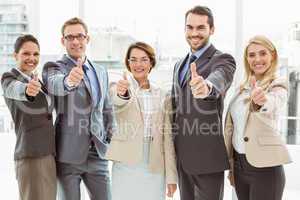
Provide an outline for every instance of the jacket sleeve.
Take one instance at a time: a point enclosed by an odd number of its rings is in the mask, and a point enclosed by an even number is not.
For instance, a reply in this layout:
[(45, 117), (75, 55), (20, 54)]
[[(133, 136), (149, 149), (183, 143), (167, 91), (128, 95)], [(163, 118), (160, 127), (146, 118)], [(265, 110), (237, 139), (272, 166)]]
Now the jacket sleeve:
[(267, 100), (266, 102), (259, 110), (260, 113), (272, 119), (275, 119), (282, 113), (283, 109), (286, 105), (288, 93), (287, 88), (287, 83), (283, 80), (285, 79), (277, 80), (277, 82), (275, 79), (275, 83), (271, 84), (271, 86), (269, 90), (267, 91), (266, 96)]
[(214, 61), (213, 67), (211, 72), (207, 78), (206, 79), (212, 86), (212, 90), (209, 96), (207, 97), (214, 97), (218, 98), (219, 95), (225, 95), (225, 94), (227, 90), (230, 86), (233, 80), (234, 73), (236, 68), (236, 64), (234, 59), (231, 55), (227, 54), (221, 54), (213, 57)]
[[(110, 93), (108, 88), (106, 91), (103, 108), (103, 112), (104, 126), (105, 129), (107, 134), (107, 142), (110, 143), (110, 141), (114, 132), (115, 131), (117, 126), (116, 124), (113, 107), (112, 101), (110, 97)], [(109, 87), (109, 84), (108, 73), (106, 70), (106, 86)]]
[(25, 101), (33, 101), (34, 99), (34, 97), (27, 96), (25, 92), (27, 87), (27, 84), (18, 80), (17, 80), (15, 76), (9, 72), (7, 72), (3, 74), (1, 79), (1, 83), (3, 91), (3, 96), (7, 98), (16, 100)]
[(233, 168), (233, 164), (234, 162), (233, 155), (233, 147), (232, 142), (233, 130), (234, 130), (232, 118), (230, 112), (228, 108), (228, 111), (226, 115), (225, 121), (224, 132), (224, 136), (225, 144), (229, 160), (230, 165), (230, 169), (232, 172)]
[(176, 184), (178, 181), (178, 174), (176, 166), (176, 157), (173, 140), (172, 137), (172, 129), (171, 124), (170, 113), (172, 109), (170, 94), (165, 99), (164, 106), (164, 110), (163, 135), (163, 139), (165, 158), (166, 178), (167, 185), (168, 184)]
[(62, 72), (62, 66), (59, 66), (58, 63), (54, 62), (49, 62), (44, 65), (42, 73), (43, 82), (44, 82), (47, 88), (49, 93), (56, 96), (65, 96), (69, 94), (72, 90), (76, 89), (76, 87), (72, 88), (71, 90), (66, 87), (65, 86), (65, 79), (67, 75)]

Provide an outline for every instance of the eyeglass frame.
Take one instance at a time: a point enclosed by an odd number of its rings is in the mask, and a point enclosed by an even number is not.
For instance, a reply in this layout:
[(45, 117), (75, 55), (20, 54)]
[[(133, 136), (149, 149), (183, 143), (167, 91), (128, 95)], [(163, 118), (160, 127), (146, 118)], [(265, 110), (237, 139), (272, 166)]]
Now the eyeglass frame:
[(80, 33), (75, 35), (71, 34), (69, 34), (62, 37), (69, 42), (71, 42), (75, 40), (75, 37), (78, 41), (82, 41), (86, 39), (87, 39), (88, 36), (82, 33)]

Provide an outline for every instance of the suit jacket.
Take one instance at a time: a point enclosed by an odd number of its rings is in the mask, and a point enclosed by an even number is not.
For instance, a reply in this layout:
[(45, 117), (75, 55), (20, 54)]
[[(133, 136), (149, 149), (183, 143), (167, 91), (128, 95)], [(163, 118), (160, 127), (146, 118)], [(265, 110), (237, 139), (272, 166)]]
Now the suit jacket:
[(3, 95), (6, 103), (10, 111), (13, 120), (15, 124), (16, 141), (14, 157), (14, 160), (26, 158), (35, 158), (52, 154), (55, 155), (55, 134), (52, 121), (51, 108), (46, 99), (47, 91), (39, 92), (36, 97), (29, 96), (25, 93), (28, 81), (17, 69), (13, 68), (8, 72), (6, 72), (2, 75), (1, 82), (3, 90)]
[(185, 63), (188, 58), (188, 55), (177, 63), (175, 65), (174, 69), (172, 93), (173, 119), (173, 130), (176, 155), (179, 162), (181, 162), (183, 169), (190, 174), (205, 174), (224, 171), (229, 168), (229, 164), (222, 130), (223, 99), (227, 90), (231, 85), (235, 69), (235, 63), (234, 59), (231, 55), (220, 52), (212, 45), (195, 61), (197, 68), (197, 72), (205, 79), (211, 82), (213, 86), (210, 95), (203, 99), (195, 99), (192, 94), (191, 89), (188, 83), (191, 79), (191, 74), (189, 69), (182, 85), (179, 84), (178, 76)]
[[(250, 111), (250, 100), (244, 105), (248, 108), (245, 114), (247, 121), (244, 132), (245, 148), (245, 153), (247, 161), (254, 167), (271, 167), (291, 162), (290, 156), (278, 130), (278, 118), (280, 113), (277, 111), (286, 103), (287, 89), (286, 79), (278, 77), (280, 78), (275, 79), (266, 90), (267, 101), (258, 111)], [(234, 133), (234, 129), (233, 124), (239, 122), (233, 122), (231, 115), (229, 111), (233, 102), (240, 95), (240, 90), (237, 89), (229, 105), (225, 121), (225, 129), (224, 131), (227, 150), (230, 160), (231, 169), (233, 169), (234, 156), (233, 152), (232, 137)]]
[(108, 84), (108, 74), (105, 68), (89, 61), (95, 70), (98, 79), (100, 90), (100, 100), (97, 105), (93, 107), (90, 85), (86, 75), (80, 85), (70, 90), (71, 89), (66, 88), (64, 82), (65, 78), (75, 66), (73, 62), (65, 55), (62, 59), (55, 62), (50, 62), (46, 63), (43, 69), (43, 79), (49, 91), (53, 96), (55, 104), (55, 110), (57, 115), (55, 123), (56, 130), (57, 160), (64, 163), (79, 164), (83, 162), (87, 159), (89, 148), (92, 140), (94, 142), (98, 153), (100, 157), (104, 157), (107, 149), (108, 143), (111, 137), (114, 124), (114, 120), (112, 106), (109, 95)]
[[(125, 163), (132, 165), (140, 163), (143, 158), (144, 123), (143, 115), (141, 109), (142, 104), (137, 97), (139, 88), (132, 80), (131, 82), (129, 91), (130, 95), (130, 99), (123, 99), (117, 96), (116, 89), (116, 84), (112, 84), (111, 93), (113, 100), (116, 114), (117, 126), (117, 131), (113, 136), (107, 154), (108, 159)], [(151, 130), (152, 138), (150, 149), (149, 166), (151, 172), (165, 174), (167, 183), (177, 183), (177, 174), (175, 156), (173, 141), (172, 140), (170, 119), (168, 111), (170, 111), (171, 107), (170, 94), (168, 98), (165, 93), (159, 88), (151, 85), (151, 93), (153, 96), (153, 102), (154, 110), (151, 116), (152, 122)]]

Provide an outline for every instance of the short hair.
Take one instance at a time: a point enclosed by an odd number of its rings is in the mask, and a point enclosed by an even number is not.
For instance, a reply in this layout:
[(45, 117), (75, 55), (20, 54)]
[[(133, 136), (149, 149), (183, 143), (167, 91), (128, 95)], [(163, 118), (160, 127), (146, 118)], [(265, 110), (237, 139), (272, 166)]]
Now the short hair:
[(40, 50), (40, 46), (38, 41), (33, 35), (29, 34), (25, 34), (20, 36), (19, 36), (16, 40), (14, 44), (14, 53), (19, 53), (20, 50), (24, 44), (24, 43), (28, 42), (32, 42), (36, 44)]
[(62, 36), (64, 36), (64, 32), (67, 26), (74, 25), (78, 25), (76, 24), (82, 25), (87, 35), (88, 31), (88, 28), (86, 24), (81, 19), (77, 17), (73, 17), (75, 18), (72, 18), (66, 21), (63, 25), (61, 29)]
[(190, 13), (198, 15), (203, 15), (208, 17), (208, 23), (210, 27), (210, 28), (214, 27), (214, 18), (212, 12), (208, 7), (204, 6), (196, 6), (192, 8), (186, 12), (185, 17), (185, 23), (187, 18), (187, 17)]
[(129, 63), (128, 59), (129, 60), (132, 49), (134, 49), (136, 48), (141, 50), (145, 52), (149, 58), (152, 66), (150, 70), (151, 71), (154, 67), (156, 64), (155, 52), (153, 48), (151, 46), (144, 42), (135, 42), (128, 47), (125, 58), (125, 63), (128, 70), (129, 72), (130, 70)]

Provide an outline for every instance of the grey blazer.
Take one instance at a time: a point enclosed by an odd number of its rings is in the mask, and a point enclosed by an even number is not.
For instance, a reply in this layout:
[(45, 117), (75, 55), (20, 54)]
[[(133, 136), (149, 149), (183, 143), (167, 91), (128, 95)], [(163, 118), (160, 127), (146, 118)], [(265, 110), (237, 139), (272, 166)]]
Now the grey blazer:
[(91, 90), (89, 81), (85, 77), (79, 86), (70, 90), (65, 87), (64, 80), (74, 66), (74, 63), (65, 55), (62, 59), (55, 62), (49, 62), (44, 65), (42, 76), (47, 88), (54, 100), (56, 115), (55, 125), (56, 131), (56, 136), (57, 160), (64, 163), (79, 164), (85, 161), (88, 155), (89, 147), (92, 141), (94, 142), (98, 153), (100, 157), (104, 158), (108, 144), (112, 135), (112, 130), (115, 125), (114, 121), (112, 104), (109, 95), (108, 82), (109, 84), (107, 70), (103, 67), (89, 61), (94, 68), (98, 79), (100, 91), (100, 100), (97, 105), (93, 107), (91, 95)]
[(207, 98), (201, 99), (194, 99), (189, 84), (191, 75), (189, 69), (182, 85), (179, 83), (178, 76), (188, 57), (188, 55), (176, 64), (174, 70), (172, 93), (173, 119), (173, 129), (175, 149), (178, 162), (181, 162), (183, 169), (190, 174), (205, 174), (219, 172), (223, 171), (229, 168), (229, 164), (225, 146), (222, 127), (223, 100), (227, 90), (231, 84), (235, 70), (235, 63), (234, 59), (231, 55), (220, 52), (212, 44), (196, 61), (197, 71), (203, 78), (211, 82), (213, 86), (211, 93)]

